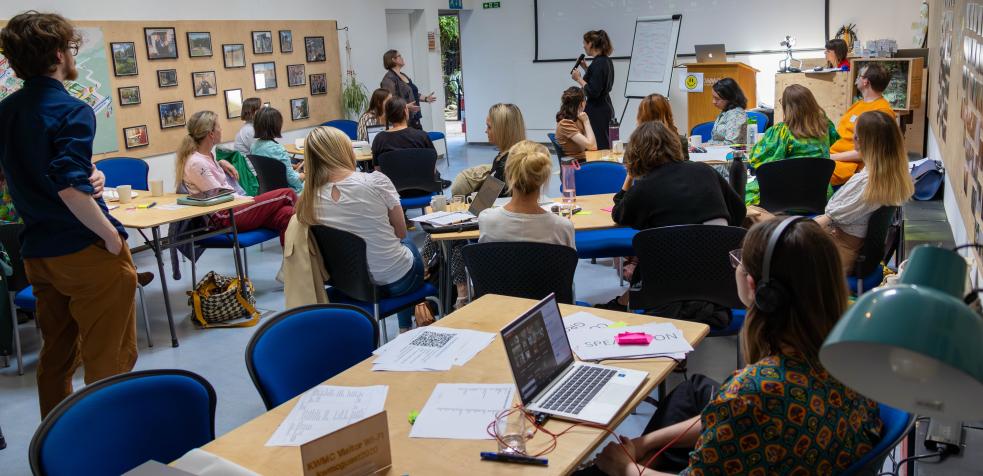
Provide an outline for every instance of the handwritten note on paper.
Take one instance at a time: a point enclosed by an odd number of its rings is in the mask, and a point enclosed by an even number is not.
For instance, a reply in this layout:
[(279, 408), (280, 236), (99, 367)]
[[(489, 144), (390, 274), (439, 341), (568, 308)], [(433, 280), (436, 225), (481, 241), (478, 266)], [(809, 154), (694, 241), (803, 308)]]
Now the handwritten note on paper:
[(299, 446), (382, 411), (384, 407), (389, 386), (382, 385), (365, 387), (347, 387), (322, 385), (313, 388), (302, 395), (290, 413), (283, 421), (267, 442), (265, 446)]
[(514, 384), (451, 384), (443, 383), (437, 385), (414, 424), (409, 436), (415, 438), (464, 439), (491, 439), (487, 432), (487, 427), (495, 418), (497, 414), (512, 405), (515, 389)]

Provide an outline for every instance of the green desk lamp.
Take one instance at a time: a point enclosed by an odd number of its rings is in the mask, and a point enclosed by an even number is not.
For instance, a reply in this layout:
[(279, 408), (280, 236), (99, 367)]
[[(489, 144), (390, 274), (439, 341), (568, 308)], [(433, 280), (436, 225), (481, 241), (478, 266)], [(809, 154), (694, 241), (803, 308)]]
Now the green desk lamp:
[(983, 319), (963, 302), (966, 272), (966, 261), (954, 251), (924, 245), (915, 248), (897, 285), (879, 288), (863, 295), (846, 312), (826, 339), (820, 352), (821, 362), (832, 375), (849, 387), (874, 400), (921, 415), (953, 421), (983, 419)]

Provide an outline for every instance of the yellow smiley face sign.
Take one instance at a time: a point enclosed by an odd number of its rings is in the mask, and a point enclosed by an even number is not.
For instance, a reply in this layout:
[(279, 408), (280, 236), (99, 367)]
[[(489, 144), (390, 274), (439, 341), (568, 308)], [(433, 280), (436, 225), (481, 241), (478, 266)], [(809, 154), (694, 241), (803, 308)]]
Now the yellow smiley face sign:
[(679, 77), (679, 89), (685, 92), (694, 93), (702, 92), (704, 88), (704, 73), (688, 72), (680, 72)]
[(686, 88), (691, 90), (695, 88), (698, 84), (698, 82), (697, 78), (693, 75), (688, 75), (685, 80), (685, 84)]

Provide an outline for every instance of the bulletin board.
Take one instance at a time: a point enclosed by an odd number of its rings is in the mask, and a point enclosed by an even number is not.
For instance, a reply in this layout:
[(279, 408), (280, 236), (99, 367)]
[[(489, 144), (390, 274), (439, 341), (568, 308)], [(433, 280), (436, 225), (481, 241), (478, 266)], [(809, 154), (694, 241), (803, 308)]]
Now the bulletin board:
[[(197, 111), (210, 110), (218, 115), (223, 133), (223, 142), (232, 141), (243, 123), (239, 118), (227, 119), (225, 90), (242, 89), (242, 99), (257, 97), (279, 110), (284, 117), (283, 131), (312, 127), (329, 120), (342, 118), (341, 95), (341, 70), (335, 20), (287, 21), (172, 21), (155, 21), (77, 21), (77, 27), (101, 27), (108, 56), (119, 145), (119, 152), (97, 155), (93, 159), (122, 156), (141, 158), (173, 153), (187, 133), (185, 126), (162, 128), (158, 108), (158, 104), (179, 101), (184, 101), (185, 122)], [(177, 59), (148, 59), (149, 49), (145, 36), (145, 28), (174, 28)], [(131, 42), (135, 45), (137, 75), (117, 76), (114, 72), (111, 43)], [(256, 90), (252, 64), (275, 62), (276, 88)], [(188, 32), (211, 33), (211, 56), (190, 57)], [(214, 95), (196, 97), (192, 77), (194, 72), (215, 72)], [(127, 149), (123, 132), (126, 127), (147, 126), (149, 145)], [(223, 49), (224, 44), (242, 44), (244, 49), (244, 67), (225, 68)], [(324, 61), (308, 62), (304, 37), (324, 37)], [(253, 47), (253, 31), (272, 33), (272, 53), (255, 54)], [(297, 120), (291, 119), (291, 99), (307, 98), (309, 118)], [(119, 88), (139, 86), (140, 104), (121, 105)], [(304, 65), (304, 85), (288, 86), (288, 65)], [(311, 95), (311, 74), (326, 74), (326, 94)], [(177, 86), (161, 87), (158, 82), (158, 70), (176, 70)], [(282, 52), (279, 36), (280, 30), (292, 32), (292, 52)]]

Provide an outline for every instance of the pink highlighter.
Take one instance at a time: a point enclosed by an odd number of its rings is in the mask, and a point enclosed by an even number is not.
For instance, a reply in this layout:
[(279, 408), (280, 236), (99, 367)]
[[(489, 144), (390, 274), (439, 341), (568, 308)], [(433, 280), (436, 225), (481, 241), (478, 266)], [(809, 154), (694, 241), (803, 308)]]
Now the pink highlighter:
[(617, 335), (615, 339), (618, 345), (639, 345), (646, 346), (652, 341), (653, 337), (643, 332), (625, 332)]

